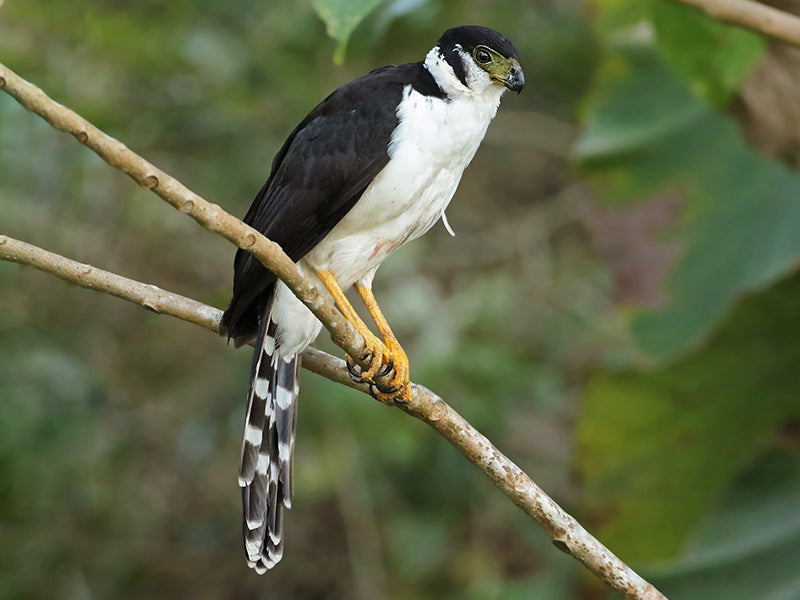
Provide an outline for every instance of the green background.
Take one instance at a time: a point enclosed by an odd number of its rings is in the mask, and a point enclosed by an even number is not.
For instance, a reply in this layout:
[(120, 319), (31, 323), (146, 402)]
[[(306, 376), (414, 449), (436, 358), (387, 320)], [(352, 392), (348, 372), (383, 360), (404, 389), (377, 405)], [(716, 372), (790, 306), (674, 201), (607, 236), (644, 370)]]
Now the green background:
[[(0, 61), (210, 200), (241, 216), (266, 177), (272, 157), (295, 124), (332, 89), (380, 65), (421, 60), (446, 27), (474, 23), (499, 29), (516, 44), (526, 76), (525, 92), (506, 97), (448, 212), (455, 239), (441, 225), (388, 260), (376, 278), (376, 294), (409, 354), (413, 379), (442, 395), (616, 553), (673, 598), (800, 599), (800, 275), (800, 175), (747, 142), (734, 111), (751, 74), (775, 48), (756, 37), (661, 0), (455, 2), (446, 0), (347, 0), (207, 2), (7, 1), (0, 6)], [(279, 567), (260, 578), (247, 568), (241, 546), (237, 467), (250, 356), (207, 332), (15, 264), (0, 263), (0, 598), (351, 598), (590, 599), (614, 597), (576, 562), (554, 549), (546, 536), (449, 445), (419, 423), (354, 392), (307, 373), (302, 376), (294, 506), (286, 522), (286, 555)], [(68, 256), (224, 308), (230, 294), (233, 248), (105, 165), (101, 160), (0, 94), (0, 232)], [(341, 355), (322, 334), (319, 347)]]

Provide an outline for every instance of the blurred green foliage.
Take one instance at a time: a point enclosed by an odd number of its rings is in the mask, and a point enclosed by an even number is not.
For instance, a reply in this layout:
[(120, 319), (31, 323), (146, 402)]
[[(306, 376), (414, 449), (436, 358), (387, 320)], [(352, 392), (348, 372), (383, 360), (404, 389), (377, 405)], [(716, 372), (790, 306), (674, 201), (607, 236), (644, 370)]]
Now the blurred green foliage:
[(340, 66), (344, 60), (347, 41), (358, 24), (379, 4), (381, 0), (312, 0), (312, 6), (321, 19), (325, 22), (328, 34), (339, 42), (334, 57), (334, 62)]
[(724, 106), (731, 101), (743, 78), (763, 54), (765, 43), (763, 39), (754, 33), (722, 24), (699, 12), (690, 11), (680, 5), (662, 1), (648, 0), (651, 5), (652, 21), (660, 53), (668, 64), (687, 81), (696, 93), (716, 105)]
[(800, 175), (766, 159), (746, 145), (735, 123), (692, 95), (687, 87), (672, 74), (647, 44), (630, 44), (610, 50), (608, 64), (598, 78), (591, 114), (577, 149), (577, 157), (601, 197), (615, 201), (634, 200), (671, 190), (681, 190), (686, 207), (670, 233), (686, 246), (670, 279), (670, 303), (661, 310), (636, 315), (632, 330), (643, 350), (656, 357), (670, 356), (704, 340), (741, 293), (757, 290), (791, 270), (800, 258), (800, 201)]
[(597, 532), (621, 553), (651, 559), (673, 557), (732, 480), (760, 454), (766, 441), (786, 423), (800, 418), (796, 373), (792, 367), (800, 362), (800, 303), (800, 278), (795, 276), (762, 295), (750, 298), (737, 307), (728, 324), (703, 351), (676, 362), (668, 368), (636, 374), (606, 374), (595, 377), (588, 388), (584, 416), (577, 432), (580, 463), (585, 474), (586, 507), (598, 516), (617, 513), (623, 517), (607, 520)]
[(605, 41), (615, 43), (646, 38), (649, 45), (653, 45), (663, 59), (697, 94), (715, 105), (722, 107), (731, 101), (742, 80), (764, 52), (765, 41), (756, 34), (715, 21), (699, 11), (692, 10), (681, 4), (659, 0), (590, 0), (589, 4), (597, 10), (594, 16), (596, 29)]
[(800, 520), (797, 507), (800, 502), (800, 463), (796, 452), (777, 449), (760, 456), (755, 464), (747, 468), (723, 497), (708, 519), (689, 539), (683, 558), (672, 565), (654, 569), (651, 575), (654, 582), (671, 597), (691, 600), (718, 597), (734, 600), (796, 598), (800, 595), (800, 575), (797, 568), (797, 558), (800, 553)]
[[(450, 0), (213, 2), (41, 1), (0, 5), (0, 60), (234, 215), (244, 213), (285, 136), (312, 106), (337, 86), (380, 65), (421, 59), (446, 27), (472, 22), (497, 28), (516, 43), (526, 74), (526, 93), (506, 99), (447, 214), (456, 238), (439, 226), (389, 260), (376, 279), (376, 293), (411, 358), (413, 379), (438, 391), (626, 560), (645, 568), (672, 598), (797, 597), (797, 497), (797, 323), (797, 177), (746, 146), (724, 108), (764, 49), (760, 40), (658, 0), (596, 0), (591, 11), (578, 1), (459, 3)], [(0, 265), (0, 598), (531, 598), (598, 598), (605, 593), (453, 449), (418, 423), (349, 390), (303, 373), (294, 507), (287, 518), (287, 553), (279, 568), (260, 578), (246, 568), (241, 548), (239, 494), (235, 479), (250, 358), (206, 332), (14, 265)], [(0, 233), (223, 307), (230, 295), (232, 249), (0, 94)], [(662, 195), (678, 196), (666, 224), (654, 228), (638, 222)], [(663, 299), (656, 307), (621, 293), (623, 280), (654, 287)], [(677, 247), (675, 264), (655, 265), (653, 248)], [(569, 151), (575, 142), (580, 174)], [(322, 335), (320, 346), (340, 354)]]

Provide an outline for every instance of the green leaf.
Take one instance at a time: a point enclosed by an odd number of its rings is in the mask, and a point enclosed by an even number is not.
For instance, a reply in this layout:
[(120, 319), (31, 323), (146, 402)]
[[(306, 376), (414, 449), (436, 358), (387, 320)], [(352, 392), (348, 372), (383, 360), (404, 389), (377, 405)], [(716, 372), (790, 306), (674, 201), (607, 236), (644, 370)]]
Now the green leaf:
[(314, 9), (326, 25), (328, 35), (338, 42), (337, 48), (334, 55), (334, 63), (343, 64), (347, 43), (351, 34), (360, 22), (376, 7), (380, 4), (380, 0), (312, 0), (312, 5)]
[(726, 105), (743, 79), (764, 51), (765, 45), (763, 38), (755, 34), (736, 27), (725, 25), (695, 10), (672, 3), (660, 1), (653, 4), (651, 9), (652, 21), (655, 28), (659, 50), (666, 61), (677, 73), (688, 81), (695, 92), (716, 105)]
[(763, 55), (765, 43), (762, 37), (739, 28), (723, 24), (692, 8), (661, 0), (592, 0), (595, 11), (595, 28), (608, 44), (624, 39), (646, 39), (655, 33), (655, 43), (664, 60), (679, 76), (687, 81), (695, 93), (716, 105), (726, 105), (757, 59)]
[(597, 535), (628, 560), (641, 561), (669, 557), (678, 551), (689, 533), (770, 434), (790, 419), (799, 417), (796, 365), (800, 363), (800, 276), (796, 275), (768, 292), (745, 300), (718, 336), (702, 352), (660, 370), (596, 375), (588, 387), (585, 409), (577, 431), (579, 468), (584, 477), (587, 505), (600, 524)]
[(648, 19), (651, 5), (653, 0), (590, 0), (594, 19), (594, 26), (601, 34), (614, 36)]
[(667, 597), (685, 600), (704, 600), (710, 598), (724, 598), (728, 600), (779, 600), (800, 597), (800, 571), (797, 566), (800, 555), (800, 510), (800, 453), (797, 449), (770, 452), (727, 493), (724, 501), (693, 536), (687, 552), (674, 564), (646, 575)]
[(632, 201), (670, 190), (680, 192), (684, 199), (682, 218), (670, 234), (685, 250), (668, 284), (669, 306), (654, 312), (634, 313), (632, 325), (637, 342), (646, 353), (661, 359), (703, 341), (740, 295), (763, 287), (794, 268), (800, 258), (800, 176), (768, 161), (746, 145), (735, 122), (697, 99), (675, 77), (649, 46), (626, 46), (612, 53), (600, 75), (598, 90), (589, 109), (585, 132), (577, 147), (577, 159), (601, 198), (617, 202)]
[(715, 130), (718, 120), (711, 109), (693, 99), (688, 88), (677, 82), (649, 47), (625, 46), (607, 56), (598, 74), (598, 81), (586, 107), (584, 132), (576, 146), (575, 157), (598, 191), (603, 200), (615, 203), (631, 202), (665, 188), (702, 159), (704, 134), (712, 132), (702, 129), (708, 122)]

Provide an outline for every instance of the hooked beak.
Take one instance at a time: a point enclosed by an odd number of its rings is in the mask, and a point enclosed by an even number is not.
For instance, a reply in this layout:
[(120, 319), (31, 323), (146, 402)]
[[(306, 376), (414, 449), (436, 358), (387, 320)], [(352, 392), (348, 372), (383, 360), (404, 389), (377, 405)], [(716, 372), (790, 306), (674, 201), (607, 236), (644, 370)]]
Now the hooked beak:
[(511, 59), (509, 62), (509, 69), (507, 75), (502, 81), (503, 84), (506, 88), (519, 94), (523, 89), (525, 81), (524, 74), (520, 65), (516, 59)]

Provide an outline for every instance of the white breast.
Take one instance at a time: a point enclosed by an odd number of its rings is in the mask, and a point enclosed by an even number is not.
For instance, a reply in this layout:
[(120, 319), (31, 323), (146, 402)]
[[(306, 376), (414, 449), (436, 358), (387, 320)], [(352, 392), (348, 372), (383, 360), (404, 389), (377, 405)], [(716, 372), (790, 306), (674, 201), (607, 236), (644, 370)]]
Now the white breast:
[[(308, 275), (324, 270), (331, 271), (344, 290), (358, 281), (370, 286), (375, 271), (387, 256), (408, 241), (419, 237), (431, 228), (442, 215), (454, 194), (464, 170), (473, 157), (499, 105), (502, 89), (495, 85), (487, 94), (465, 95), (445, 100), (420, 94), (409, 85), (405, 88), (402, 100), (398, 107), (399, 124), (393, 133), (389, 149), (390, 160), (353, 207), (319, 244), (297, 264)], [(279, 281), (272, 315), (281, 326), (282, 354), (300, 351), (317, 336), (321, 324)]]
[(351, 210), (304, 260), (314, 270), (331, 270), (344, 289), (365, 276), (370, 277), (388, 255), (406, 242), (422, 235), (439, 219), (452, 198), (465, 168), (473, 157), (499, 104), (500, 94), (491, 99), (470, 97), (448, 100), (422, 95), (407, 85), (398, 109), (399, 124), (393, 134), (389, 149), (390, 160)]

